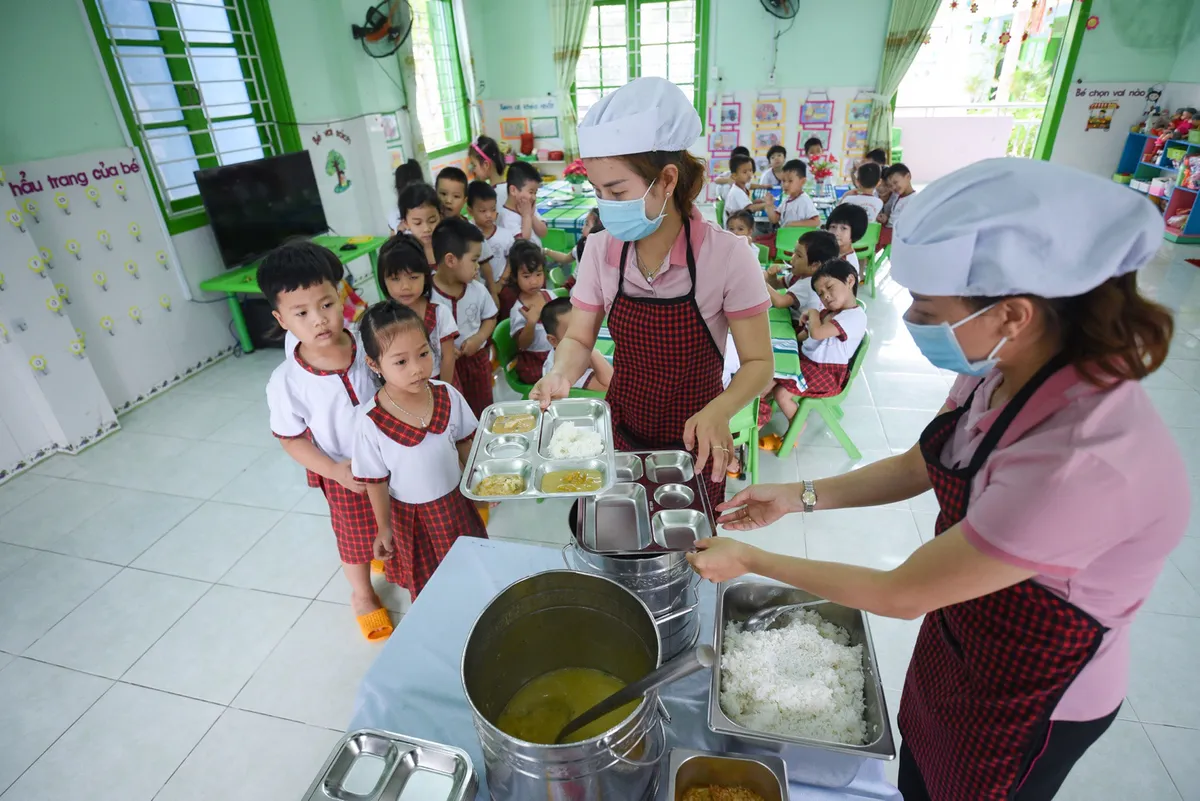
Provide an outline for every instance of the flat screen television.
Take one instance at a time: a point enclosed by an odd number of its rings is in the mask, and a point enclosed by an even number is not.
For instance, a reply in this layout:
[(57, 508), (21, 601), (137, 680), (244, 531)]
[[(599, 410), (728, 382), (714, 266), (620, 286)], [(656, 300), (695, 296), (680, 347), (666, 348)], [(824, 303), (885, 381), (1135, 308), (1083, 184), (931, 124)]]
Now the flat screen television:
[(310, 237), (326, 233), (328, 228), (309, 153), (302, 151), (268, 158), (197, 171), (195, 178), (225, 265), (230, 268), (250, 263), (285, 241), (295, 236)]

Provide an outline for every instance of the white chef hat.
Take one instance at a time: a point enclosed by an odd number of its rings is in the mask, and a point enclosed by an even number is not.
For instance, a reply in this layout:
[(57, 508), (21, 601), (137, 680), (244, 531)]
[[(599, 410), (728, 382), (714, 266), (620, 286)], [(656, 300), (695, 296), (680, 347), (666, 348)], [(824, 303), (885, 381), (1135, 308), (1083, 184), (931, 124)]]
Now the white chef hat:
[(699, 138), (702, 128), (700, 119), (692, 103), (678, 86), (664, 79), (656, 77), (643, 77), (634, 80), (606, 95), (591, 107), (577, 129), (580, 157), (587, 158), (615, 156), (654, 151), (685, 151)]
[(905, 202), (902, 213), (897, 216), (891, 251), (892, 277), (915, 294), (938, 296), (1000, 296), (1027, 294), (1050, 298), (1080, 296), (1111, 278), (1138, 270), (1152, 258), (1162, 244), (1163, 217), (1147, 200), (1129, 188), (1074, 168), (1031, 159), (1004, 158), (980, 161), (937, 180)]

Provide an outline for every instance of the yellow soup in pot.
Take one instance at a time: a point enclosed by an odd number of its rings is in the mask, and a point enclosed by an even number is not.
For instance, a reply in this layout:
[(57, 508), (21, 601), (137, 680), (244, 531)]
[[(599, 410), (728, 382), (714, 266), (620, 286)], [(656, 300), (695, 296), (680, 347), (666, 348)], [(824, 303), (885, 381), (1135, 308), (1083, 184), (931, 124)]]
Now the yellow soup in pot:
[[(498, 729), (513, 737), (536, 744), (554, 744), (558, 734), (566, 724), (598, 703), (624, 687), (626, 682), (596, 669), (571, 667), (556, 670), (534, 678), (526, 684), (510, 699), (497, 720)], [(639, 702), (636, 700), (578, 730), (567, 738), (565, 742), (579, 742), (602, 734), (618, 724), (634, 710)]]

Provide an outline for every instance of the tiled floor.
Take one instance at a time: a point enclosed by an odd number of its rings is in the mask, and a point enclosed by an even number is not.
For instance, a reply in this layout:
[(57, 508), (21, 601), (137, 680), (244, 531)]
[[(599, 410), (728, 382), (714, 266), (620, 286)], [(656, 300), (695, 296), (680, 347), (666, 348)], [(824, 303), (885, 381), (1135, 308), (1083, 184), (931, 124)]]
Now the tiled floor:
[[(298, 799), (348, 719), (358, 680), (377, 653), (356, 631), (320, 496), (304, 487), (302, 470), (283, 455), (269, 433), (262, 387), (281, 353), (272, 351), (225, 361), (122, 419), (124, 430), (77, 457), (56, 457), (0, 488), (0, 790), (2, 801), (246, 799)], [(1061, 797), (1071, 799), (1200, 800), (1200, 523), (1195, 521), (1135, 625), (1130, 696), (1120, 719), (1076, 769)], [(949, 381), (920, 357), (898, 320), (908, 298), (887, 281), (878, 299), (868, 301), (875, 345), (846, 409), (845, 426), (869, 462), (908, 447), (944, 398)], [(897, 564), (931, 534), (936, 506), (926, 497), (884, 508), (793, 517), (745, 538), (779, 552), (886, 567)], [(1177, 438), (1200, 486), (1200, 273), (1168, 249), (1143, 282), (1178, 311), (1179, 334), (1168, 366), (1146, 384)], [(764, 481), (792, 481), (834, 473), (855, 466), (815, 420), (790, 458), (763, 457)], [(543, 522), (565, 518), (566, 504), (507, 504), (493, 512), (492, 535), (559, 546), (568, 534)], [(894, 710), (918, 624), (877, 618), (871, 623)], [(400, 613), (408, 600), (388, 592), (384, 602)]]

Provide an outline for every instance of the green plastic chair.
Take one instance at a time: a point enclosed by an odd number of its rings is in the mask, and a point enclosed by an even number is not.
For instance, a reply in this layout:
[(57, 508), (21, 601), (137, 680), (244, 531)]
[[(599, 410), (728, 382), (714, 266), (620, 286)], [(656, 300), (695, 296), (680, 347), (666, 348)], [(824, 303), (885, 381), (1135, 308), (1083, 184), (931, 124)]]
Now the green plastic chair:
[(778, 261), (786, 261), (794, 249), (801, 236), (810, 231), (818, 229), (814, 227), (789, 226), (780, 228), (776, 233), (775, 248)]
[(865, 269), (865, 276), (864, 281), (873, 299), (876, 295), (876, 275), (879, 268), (890, 256), (891, 245), (889, 244), (879, 251), (870, 253)]
[(730, 429), (733, 435), (733, 443), (735, 447), (746, 445), (747, 463), (742, 465), (743, 475), (748, 477), (750, 485), (758, 483), (759, 467), (759, 451), (758, 400), (755, 399), (735, 415), (730, 422)]
[(569, 232), (561, 229), (553, 228), (549, 228), (546, 234), (542, 239), (542, 245), (544, 249), (567, 253), (573, 252), (575, 244), (575, 237)]
[(766, 266), (769, 262), (769, 257), (770, 249), (767, 245), (761, 244), (756, 244), (759, 254), (759, 259), (760, 265)]
[(861, 459), (861, 453), (843, 429), (839, 422), (844, 413), (841, 407), (861, 369), (870, 345), (870, 333), (866, 332), (851, 362), (850, 374), (845, 386), (839, 395), (826, 398), (818, 398), (798, 397), (799, 409), (789, 425), (778, 454), (782, 458), (789, 454), (804, 427), (805, 421), (809, 414), (815, 410), (852, 460)]
[(718, 199), (715, 204), (716, 222), (718, 226), (724, 228), (725, 224), (724, 212), (725, 206), (725, 199)]
[(498, 323), (493, 333), (492, 337), (496, 350), (497, 359), (506, 381), (510, 388), (524, 399), (528, 398), (533, 385), (525, 384), (519, 379), (515, 370), (514, 364), (518, 348), (515, 341), (510, 332), (510, 320), (506, 319)]
[(864, 277), (864, 283), (870, 291), (871, 297), (875, 297), (874, 274), (873, 264), (876, 248), (881, 234), (882, 224), (873, 222), (868, 225), (867, 230), (863, 237), (853, 243), (854, 250), (862, 268)]
[(563, 269), (557, 266), (550, 269), (547, 275), (547, 284), (548, 288), (553, 289), (561, 287), (565, 284), (566, 278)]

